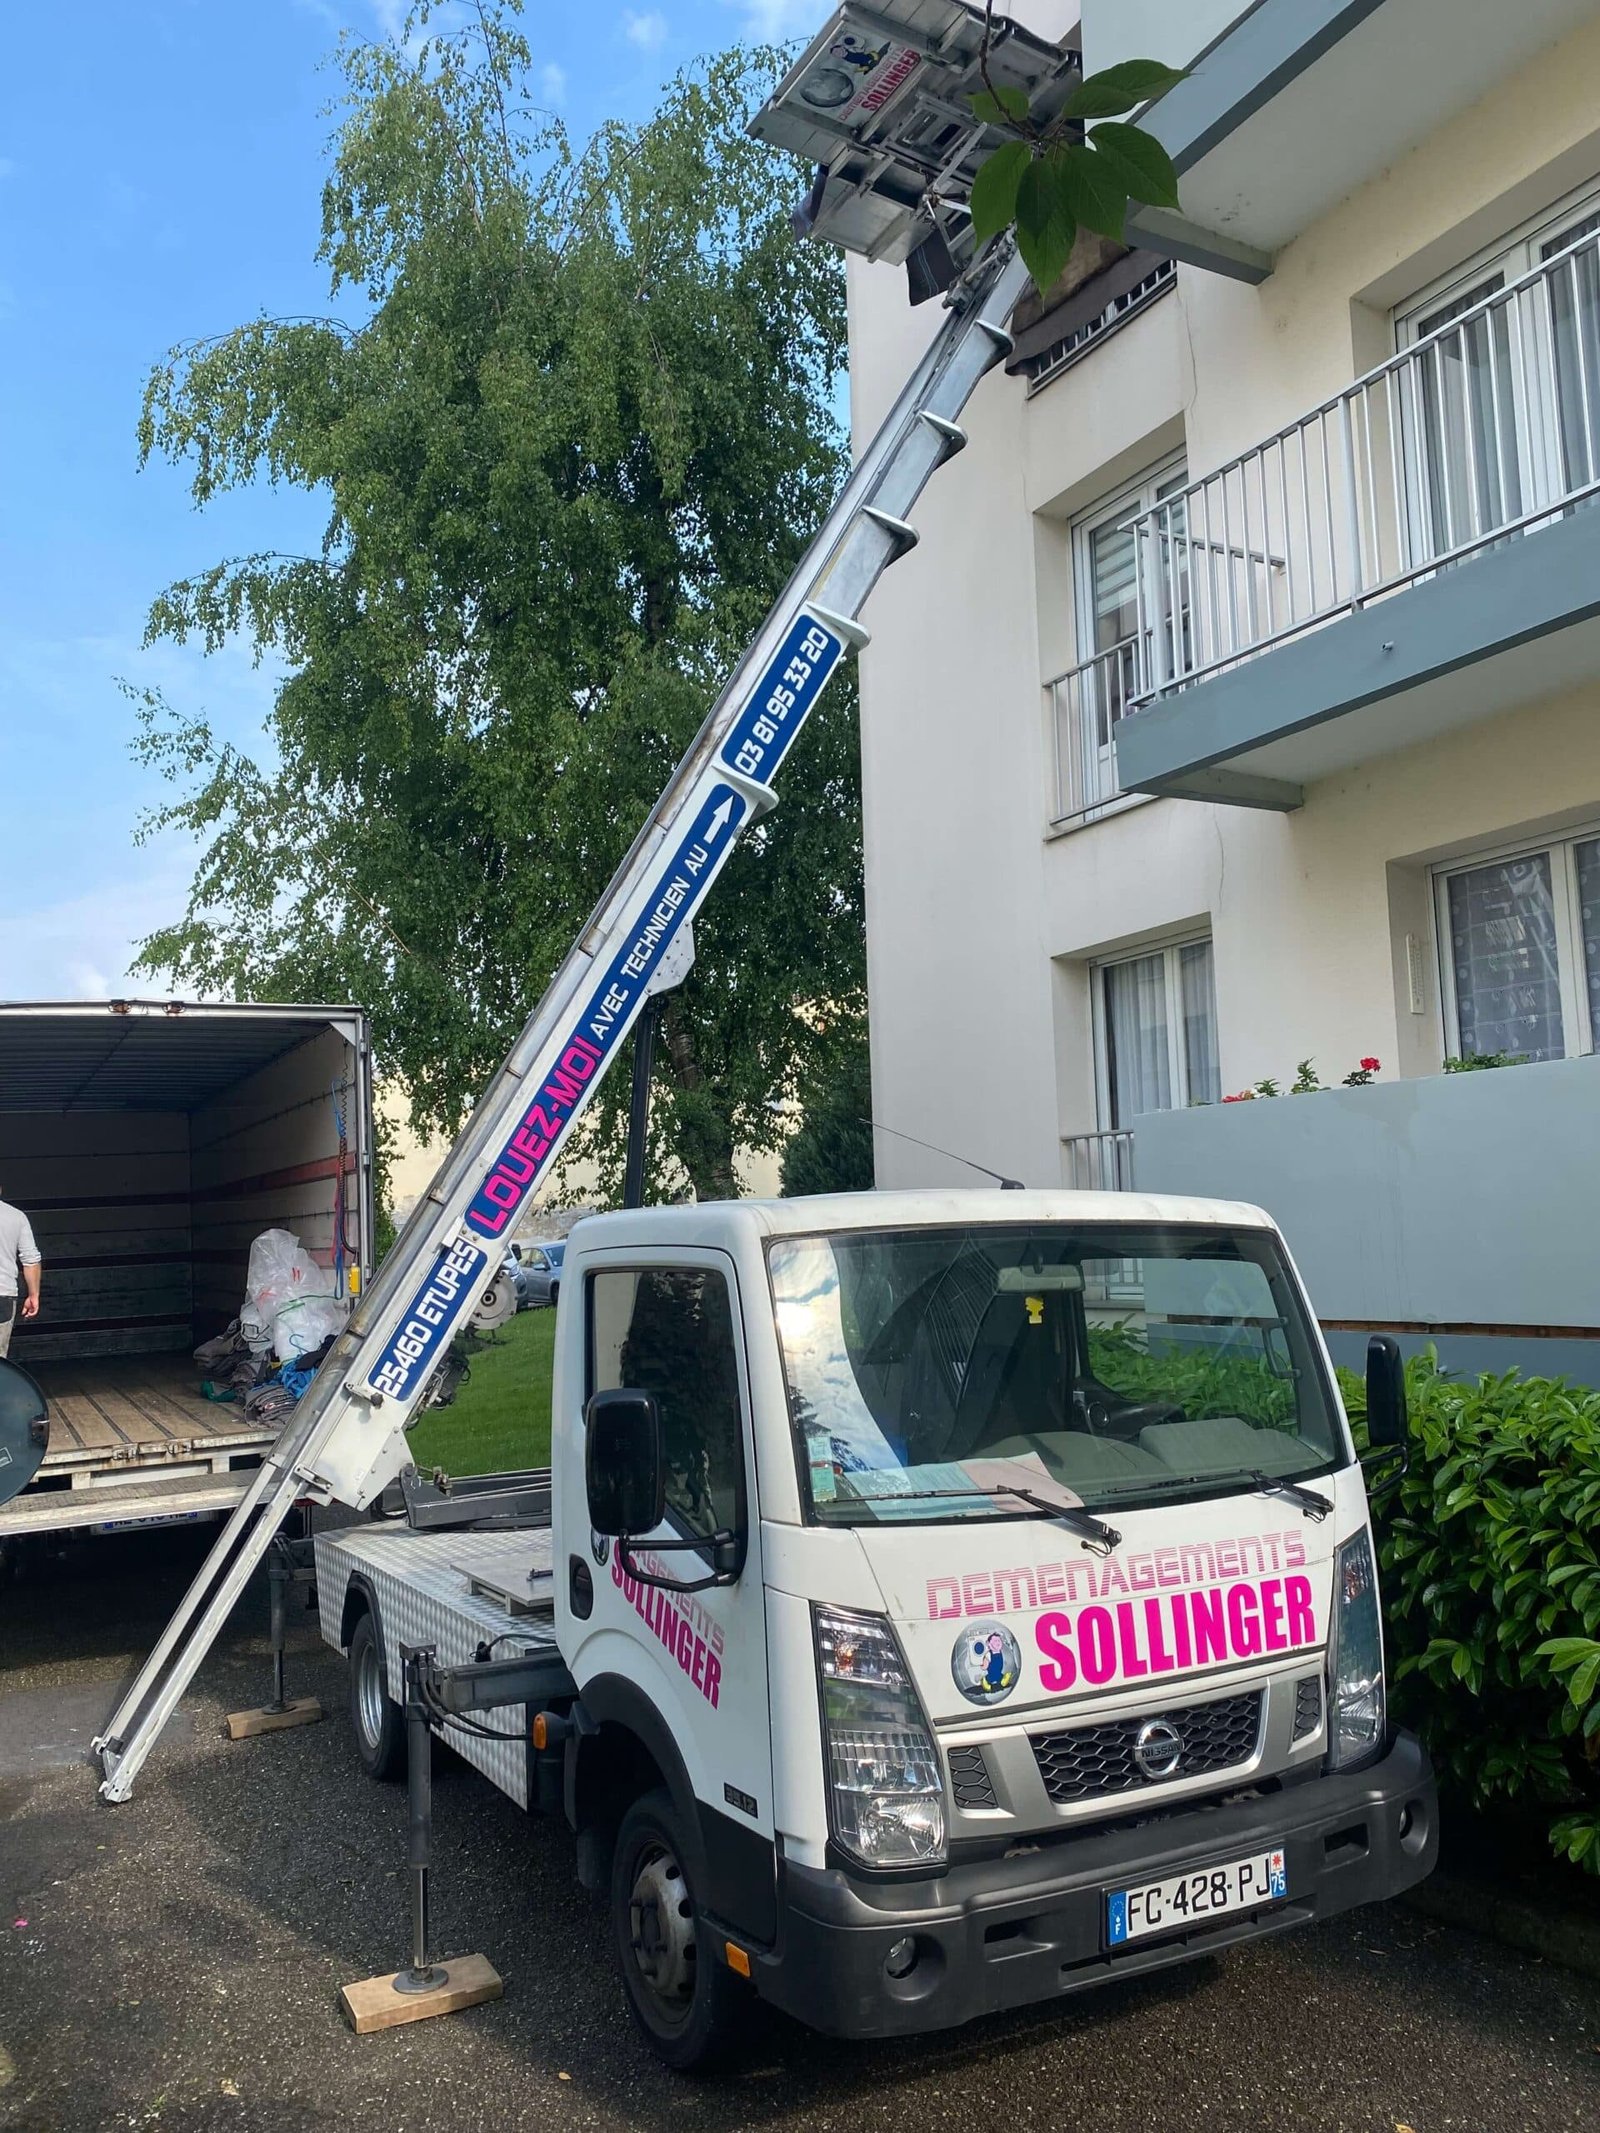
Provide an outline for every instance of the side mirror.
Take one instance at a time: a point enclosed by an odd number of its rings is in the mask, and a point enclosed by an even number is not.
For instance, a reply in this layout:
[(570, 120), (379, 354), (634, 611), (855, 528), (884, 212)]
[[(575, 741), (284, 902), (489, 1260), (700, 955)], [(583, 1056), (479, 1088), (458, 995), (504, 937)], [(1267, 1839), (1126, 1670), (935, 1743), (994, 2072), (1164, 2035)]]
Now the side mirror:
[(1404, 1450), (1408, 1437), (1408, 1415), (1403, 1363), (1398, 1345), (1390, 1335), (1373, 1335), (1368, 1342), (1366, 1370), (1367, 1425), (1369, 1442), (1373, 1450)]
[(660, 1415), (655, 1396), (643, 1391), (620, 1389), (593, 1394), (586, 1409), (586, 1483), (589, 1519), (594, 1531), (613, 1538), (649, 1533), (663, 1520), (665, 1509), (665, 1472)]

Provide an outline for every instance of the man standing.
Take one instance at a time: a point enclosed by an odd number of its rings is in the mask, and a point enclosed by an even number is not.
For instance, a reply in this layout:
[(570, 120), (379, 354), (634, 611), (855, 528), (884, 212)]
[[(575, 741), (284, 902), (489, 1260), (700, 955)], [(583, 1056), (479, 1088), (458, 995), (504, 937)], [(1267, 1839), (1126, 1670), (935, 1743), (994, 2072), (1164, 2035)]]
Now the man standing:
[[(16, 1316), (31, 1320), (39, 1311), (41, 1280), (41, 1259), (28, 1218), (22, 1211), (0, 1198), (0, 1358), (7, 1354)], [(18, 1266), (22, 1272), (24, 1288), (19, 1307)]]

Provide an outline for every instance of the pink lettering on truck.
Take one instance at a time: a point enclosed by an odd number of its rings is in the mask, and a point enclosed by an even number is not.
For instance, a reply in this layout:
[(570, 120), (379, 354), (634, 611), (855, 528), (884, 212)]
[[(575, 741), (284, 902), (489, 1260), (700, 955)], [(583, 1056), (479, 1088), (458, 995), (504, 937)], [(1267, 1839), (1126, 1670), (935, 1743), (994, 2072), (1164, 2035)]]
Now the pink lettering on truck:
[(927, 1580), (928, 1617), (936, 1621), (1004, 1610), (1038, 1612), (1034, 1625), (1041, 1687), (1049, 1693), (1133, 1683), (1315, 1647), (1319, 1640), (1303, 1535), (1289, 1531), (1174, 1546), (1097, 1561), (1084, 1557)]

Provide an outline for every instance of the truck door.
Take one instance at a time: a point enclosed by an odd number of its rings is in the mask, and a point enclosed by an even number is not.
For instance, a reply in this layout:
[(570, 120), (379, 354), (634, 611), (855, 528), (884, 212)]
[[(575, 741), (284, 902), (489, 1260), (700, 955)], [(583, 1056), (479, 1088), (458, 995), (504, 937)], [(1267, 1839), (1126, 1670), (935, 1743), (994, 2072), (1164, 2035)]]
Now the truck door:
[[(591, 1534), (594, 1606), (587, 1619), (572, 1619), (571, 1665), (583, 1695), (597, 1717), (625, 1720), (627, 1706), (640, 1698), (664, 1725), (694, 1794), (705, 1839), (707, 1907), (754, 1938), (771, 1940), (776, 1927), (768, 1675), (759, 1513), (744, 1335), (734, 1261), (715, 1249), (656, 1249), (647, 1255), (601, 1254), (589, 1265), (584, 1292), (586, 1393), (625, 1388), (653, 1393), (660, 1409), (666, 1468), (666, 1517), (654, 1533), (630, 1545), (630, 1560), (667, 1586), (627, 1576), (615, 1547)], [(652, 1550), (651, 1541), (705, 1539), (721, 1530), (741, 1536), (735, 1581), (686, 1594), (670, 1588), (710, 1578), (714, 1569), (710, 1548)]]

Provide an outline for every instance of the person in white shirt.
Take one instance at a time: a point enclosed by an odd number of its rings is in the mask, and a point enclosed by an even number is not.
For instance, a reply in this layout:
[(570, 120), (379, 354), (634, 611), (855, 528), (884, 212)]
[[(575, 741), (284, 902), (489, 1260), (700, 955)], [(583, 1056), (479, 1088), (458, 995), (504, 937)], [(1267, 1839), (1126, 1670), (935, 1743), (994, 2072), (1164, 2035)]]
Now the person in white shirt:
[[(7, 1354), (16, 1318), (33, 1319), (40, 1309), (42, 1263), (29, 1220), (23, 1212), (0, 1198), (0, 1359)], [(19, 1302), (18, 1272), (20, 1268), (23, 1284)]]

